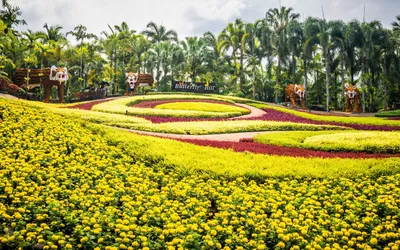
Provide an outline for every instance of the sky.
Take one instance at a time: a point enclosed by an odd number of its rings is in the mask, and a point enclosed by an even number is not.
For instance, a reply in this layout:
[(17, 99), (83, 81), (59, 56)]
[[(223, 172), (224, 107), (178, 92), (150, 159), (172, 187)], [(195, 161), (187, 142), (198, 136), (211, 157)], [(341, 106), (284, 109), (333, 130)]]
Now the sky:
[[(35, 31), (42, 30), (45, 23), (49, 25), (61, 25), (63, 34), (72, 30), (76, 26), (81, 24), (87, 27), (89, 32), (98, 35), (103, 31), (109, 31), (108, 26), (120, 25), (124, 21), (128, 24), (129, 28), (140, 32), (144, 30), (150, 21), (164, 25), (168, 29), (173, 29), (177, 31), (180, 39), (189, 36), (200, 36), (208, 31), (218, 34), (228, 23), (240, 18), (248, 23), (265, 17), (265, 13), (271, 8), (279, 8), (280, 5), (293, 8), (295, 12), (301, 14), (301, 20), (309, 16), (322, 17), (322, 5), (326, 20), (340, 19), (347, 21), (354, 19), (362, 21), (365, 4), (365, 21), (380, 20), (385, 27), (389, 28), (397, 15), (400, 15), (400, 0), (140, 0), (15, 0), (8, 0), (13, 5), (20, 6), (22, 13), (22, 19), (27, 20), (28, 26), (17, 28), (21, 30), (30, 29)], [(73, 40), (73, 36), (68, 39)]]

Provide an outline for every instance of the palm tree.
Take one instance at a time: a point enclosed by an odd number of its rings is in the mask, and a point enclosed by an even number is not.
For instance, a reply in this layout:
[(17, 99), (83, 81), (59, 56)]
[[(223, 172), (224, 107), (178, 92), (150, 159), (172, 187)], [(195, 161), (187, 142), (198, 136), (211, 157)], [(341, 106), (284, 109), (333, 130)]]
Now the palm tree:
[(309, 63), (313, 58), (313, 53), (315, 48), (318, 43), (318, 40), (317, 35), (319, 31), (318, 22), (318, 20), (314, 18), (310, 17), (305, 21), (304, 25), (303, 38), (304, 39), (303, 44), (303, 54), (302, 52), (303, 60), (303, 76), (305, 92), (306, 92), (305, 99), (306, 104), (307, 106), (308, 86), (308, 69)]
[(323, 19), (314, 19), (315, 23), (314, 25), (317, 29), (317, 31), (314, 38), (318, 40), (318, 44), (319, 44), (322, 50), (322, 54), (324, 58), (325, 64), (326, 86), (326, 110), (329, 111), (329, 104), (330, 100), (329, 89), (331, 86), (331, 67), (332, 59), (334, 51), (339, 46), (336, 42), (338, 37), (341, 33), (341, 21), (327, 21)]
[(185, 41), (181, 41), (181, 45), (185, 56), (186, 64), (186, 70), (189, 74), (192, 80), (192, 82), (196, 82), (196, 78), (201, 72), (208, 62), (208, 60), (211, 56), (212, 52), (208, 49), (207, 42), (204, 38), (192, 37), (187, 37)]
[(400, 15), (399, 15), (397, 16), (396, 17), (396, 21), (392, 23), (393, 30), (394, 34), (395, 44), (396, 44), (397, 62), (398, 66), (397, 70), (397, 74), (399, 95), (400, 97)]
[(9, 28), (10, 29), (15, 25), (27, 25), (26, 21), (22, 19), (18, 19), (18, 17), (22, 15), (20, 8), (16, 6), (12, 6), (7, 0), (2, 0), (2, 7), (5, 9), (0, 10), (0, 18), (6, 26), (7, 27), (5, 31), (5, 33), (7, 33)]
[(116, 78), (117, 72), (117, 52), (119, 44), (119, 37), (117, 32), (109, 25), (108, 26), (110, 30), (110, 33), (103, 31), (102, 33), (105, 37), (105, 39), (102, 39), (101, 42), (103, 48), (106, 53), (110, 59), (110, 67), (114, 69), (113, 74), (113, 87), (112, 91), (114, 94), (117, 90), (117, 82)]
[[(229, 67), (231, 71), (232, 75), (231, 79), (232, 79), (234, 89), (236, 90), (237, 88), (237, 69), (236, 71), (237, 65), (237, 60), (236, 53), (240, 46), (240, 43), (235, 26), (233, 23), (229, 23), (225, 29), (220, 33), (217, 40), (218, 40), (218, 46), (217, 50), (222, 52), (223, 53), (227, 52), (227, 51), (231, 50), (231, 56), (226, 58), (228, 62)], [(232, 66), (232, 61), (230, 60), (233, 60), (233, 64)]]
[[(276, 84), (279, 91), (282, 87), (281, 76), (281, 61), (286, 59), (288, 54), (287, 41), (287, 28), (290, 23), (298, 19), (300, 15), (296, 13), (292, 13), (293, 9), (292, 7), (287, 8), (283, 6), (279, 9), (277, 8), (269, 9), (266, 14), (265, 21), (270, 24), (273, 32), (273, 40), (277, 62), (277, 69)], [(275, 94), (275, 102), (278, 103), (278, 90)]]
[(41, 33), (44, 35), (44, 42), (54, 41), (58, 42), (59, 41), (66, 40), (66, 39), (62, 33), (59, 31), (64, 28), (60, 25), (50, 26), (50, 28), (46, 22), (44, 26), (42, 27), (46, 29), (46, 31)]
[(297, 82), (296, 75), (297, 62), (296, 58), (299, 58), (302, 51), (303, 44), (304, 40), (303, 28), (301, 27), (300, 23), (296, 21), (292, 21), (288, 26), (288, 42), (287, 40), (288, 45), (288, 49), (291, 56), (291, 72), (288, 74), (292, 76), (292, 82)]
[(71, 35), (75, 37), (78, 42), (80, 41), (80, 45), (81, 53), (80, 51), (81, 56), (80, 65), (79, 77), (82, 78), (83, 74), (83, 50), (82, 52), (83, 46), (83, 42), (86, 38), (87, 39), (97, 38), (97, 36), (91, 33), (88, 33), (87, 31), (87, 27), (83, 25), (80, 24), (75, 27), (73, 31), (70, 31), (65, 34), (67, 35)]
[(166, 30), (165, 26), (161, 25), (158, 26), (158, 25), (153, 22), (149, 22), (146, 27), (147, 27), (147, 30), (142, 31), (142, 35), (143, 34), (150, 40), (154, 43), (158, 43), (164, 41), (173, 41), (177, 42), (178, 40), (178, 36), (176, 31), (174, 30)]

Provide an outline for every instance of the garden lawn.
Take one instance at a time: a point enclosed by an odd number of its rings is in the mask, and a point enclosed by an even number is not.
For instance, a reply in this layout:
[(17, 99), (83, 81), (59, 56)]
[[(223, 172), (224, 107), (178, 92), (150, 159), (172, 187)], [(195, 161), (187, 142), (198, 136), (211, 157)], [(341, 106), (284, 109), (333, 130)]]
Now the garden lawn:
[(386, 111), (381, 111), (376, 114), (377, 117), (400, 117), (400, 109), (396, 109), (398, 110)]
[(166, 249), (171, 248), (198, 249), (222, 248), (237, 249), (270, 249), (290, 247), (301, 249), (334, 247), (338, 249), (349, 248), (395, 248), (399, 246), (400, 235), (398, 231), (400, 190), (399, 158), (377, 159), (312, 159), (258, 155), (249, 153), (237, 153), (227, 150), (202, 147), (176, 141), (137, 135), (123, 131), (119, 131), (75, 118), (68, 119), (42, 108), (33, 108), (0, 100), (0, 223), (0, 240), (2, 249), (32, 249), (35, 245), (48, 249), (139, 249)]

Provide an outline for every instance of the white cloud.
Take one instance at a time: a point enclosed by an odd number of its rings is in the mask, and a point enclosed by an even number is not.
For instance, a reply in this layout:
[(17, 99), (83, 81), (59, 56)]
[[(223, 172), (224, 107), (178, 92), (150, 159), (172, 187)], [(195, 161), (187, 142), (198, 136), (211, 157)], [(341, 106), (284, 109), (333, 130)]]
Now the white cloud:
[[(264, 18), (266, 11), (271, 8), (279, 7), (279, 5), (294, 7), (294, 12), (307, 16), (322, 17), (321, 10), (321, 3), (324, 7), (326, 19), (341, 19), (348, 21), (355, 18), (361, 21), (364, 2), (366, 5), (366, 20), (380, 20), (387, 28), (400, 12), (399, 0), (358, 0), (346, 1), (338, 0), (258, 0), (178, 0), (78, 0), (8, 0), (12, 4), (21, 7), (24, 19), (28, 22), (28, 26), (31, 30), (43, 30), (43, 26), (46, 22), (50, 25), (62, 25), (64, 33), (71, 30), (78, 24), (82, 24), (88, 27), (88, 31), (97, 35), (108, 29), (107, 25), (119, 25), (124, 21), (133, 29), (139, 32), (145, 29), (148, 22), (152, 21), (164, 25), (169, 29), (175, 29), (181, 38), (193, 35), (202, 35), (205, 31), (219, 32), (230, 22), (237, 18), (252, 22), (258, 19)], [(18, 29), (26, 29), (27, 27), (21, 27)]]

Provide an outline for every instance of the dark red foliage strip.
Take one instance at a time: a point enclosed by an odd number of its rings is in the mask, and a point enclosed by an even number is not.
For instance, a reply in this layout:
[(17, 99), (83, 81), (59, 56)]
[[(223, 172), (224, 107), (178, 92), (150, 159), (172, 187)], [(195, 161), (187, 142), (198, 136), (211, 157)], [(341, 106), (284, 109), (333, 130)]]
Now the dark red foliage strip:
[(221, 104), (228, 105), (237, 107), (238, 106), (234, 104), (229, 102), (219, 101), (213, 100), (193, 99), (186, 99), (188, 100), (182, 99), (173, 99), (171, 100), (165, 100), (147, 101), (143, 101), (139, 103), (132, 105), (132, 107), (139, 108), (153, 108), (159, 105), (167, 103), (186, 102), (203, 102)]
[(94, 105), (109, 101), (113, 100), (115, 98), (111, 98), (109, 99), (105, 99), (97, 101), (90, 102), (76, 105), (67, 107), (67, 108), (76, 109), (91, 110), (91, 109)]
[[(320, 125), (332, 125), (348, 127), (358, 130), (369, 130), (392, 131), (400, 131), (400, 126), (387, 126), (377, 125), (355, 124), (351, 124), (335, 122), (321, 121), (317, 121), (300, 117), (295, 115), (273, 109), (265, 108), (263, 110), (267, 112), (267, 114), (258, 117), (246, 118), (237, 118), (234, 120), (255, 120), (272, 121), (287, 122), (304, 123)], [(227, 121), (227, 118), (189, 118), (167, 117), (156, 117), (146, 116), (145, 119), (149, 120), (154, 123), (180, 122), (206, 121)]]
[(400, 154), (370, 154), (362, 152), (330, 152), (313, 150), (309, 149), (293, 148), (265, 144), (253, 142), (238, 142), (216, 141), (209, 140), (187, 139), (174, 139), (179, 141), (186, 142), (201, 146), (206, 146), (218, 148), (228, 149), (232, 149), (236, 152), (243, 152), (247, 151), (252, 153), (274, 155), (283, 156), (300, 157), (311, 158), (309, 157), (332, 158), (379, 158), (400, 157)]
[(178, 122), (186, 122), (205, 121), (221, 121), (228, 120), (225, 118), (194, 118), (176, 117), (165, 117), (149, 116), (145, 116), (141, 118), (144, 118), (152, 122), (153, 123), (159, 123)]

